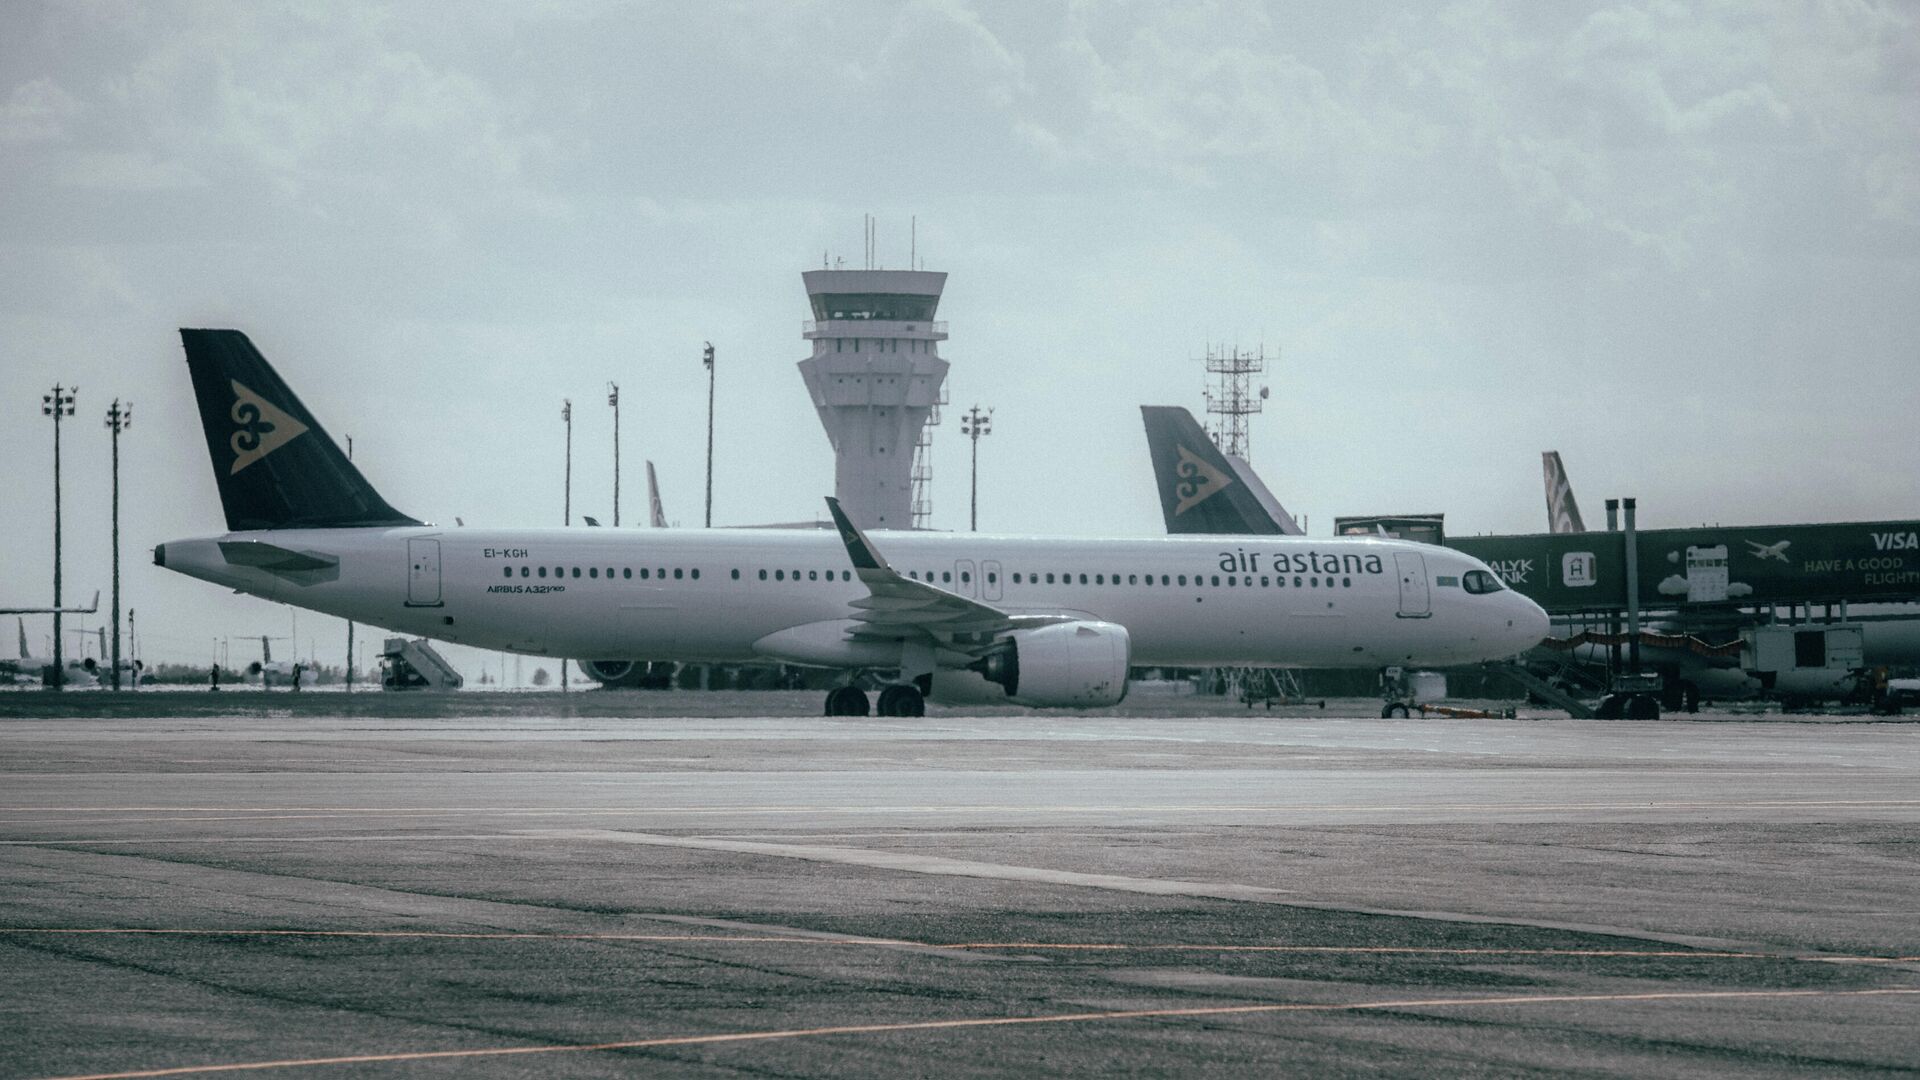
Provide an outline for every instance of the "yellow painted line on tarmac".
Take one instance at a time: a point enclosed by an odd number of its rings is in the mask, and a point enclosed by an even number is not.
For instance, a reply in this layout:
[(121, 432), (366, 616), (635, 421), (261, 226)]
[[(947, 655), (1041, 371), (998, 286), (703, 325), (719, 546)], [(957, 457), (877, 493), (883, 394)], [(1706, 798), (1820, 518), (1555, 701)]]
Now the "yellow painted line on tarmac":
[(1839, 998), (1920, 995), (1919, 989), (1698, 991), (1410, 999), (1341, 1003), (1295, 1003), (1100, 1011), (1033, 1016), (981, 1018), (785, 1029), (571, 1044), (365, 1054), (171, 1067), (58, 1077), (53, 1080), (112, 1080), (322, 1066), (460, 1059), (742, 1043), (836, 1036), (1145, 1020), (1259, 1015), (1263, 1014), (1468, 1008), (1474, 1007), (1647, 1002)]
[(44, 936), (257, 937), (514, 941), (757, 944), (892, 947), (961, 951), (1122, 952), (1181, 952), (1211, 954), (1357, 955), (1462, 957), (1782, 960), (1831, 963), (1918, 963), (1920, 956), (1833, 955), (1674, 949), (1571, 949), (1537, 948), (1220, 944), (1169, 942), (929, 942), (890, 938), (827, 935), (657, 934), (618, 932), (552, 932), (170, 928), (0, 928), (0, 935)]

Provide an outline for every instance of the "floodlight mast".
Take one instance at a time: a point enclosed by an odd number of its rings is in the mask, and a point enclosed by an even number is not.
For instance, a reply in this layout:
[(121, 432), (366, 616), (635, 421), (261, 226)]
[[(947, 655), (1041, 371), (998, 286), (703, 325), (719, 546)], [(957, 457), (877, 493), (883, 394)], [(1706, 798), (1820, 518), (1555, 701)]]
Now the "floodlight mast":
[(968, 436), (971, 442), (972, 463), (970, 489), (970, 531), (977, 531), (978, 489), (977, 485), (978, 467), (978, 447), (980, 438), (991, 433), (991, 421), (993, 410), (990, 406), (983, 414), (979, 405), (975, 403), (961, 420), (961, 434)]
[(120, 615), (121, 606), (119, 516), (120, 505), (118, 467), (119, 460), (118, 449), (119, 437), (131, 424), (132, 402), (122, 403), (117, 397), (107, 410), (105, 424), (111, 433), (111, 474), (112, 614), (113, 627), (111, 665), (111, 686), (114, 691), (121, 690), (121, 638)]
[(703, 363), (709, 374), (709, 399), (706, 458), (705, 527), (712, 528), (713, 474), (716, 356), (712, 342), (704, 342)]
[(43, 394), (43, 415), (52, 417), (54, 424), (54, 556), (53, 668), (49, 686), (55, 690), (61, 689), (65, 681), (62, 616), (62, 544), (61, 457), (60, 427), (62, 419), (73, 415), (77, 387), (66, 387), (56, 384), (48, 394)]
[(608, 404), (613, 408), (613, 527), (620, 527), (620, 406), (619, 387), (617, 383), (608, 381)]

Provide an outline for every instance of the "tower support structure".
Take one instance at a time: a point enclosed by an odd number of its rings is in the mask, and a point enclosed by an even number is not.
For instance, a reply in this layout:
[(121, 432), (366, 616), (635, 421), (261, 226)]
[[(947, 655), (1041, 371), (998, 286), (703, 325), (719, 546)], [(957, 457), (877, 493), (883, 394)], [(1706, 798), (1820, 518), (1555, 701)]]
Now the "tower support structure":
[(862, 529), (907, 529), (915, 524), (914, 458), (916, 446), (941, 399), (949, 363), (938, 355), (938, 343), (947, 339), (947, 323), (934, 319), (946, 277), (943, 272), (823, 269), (802, 273), (814, 317), (803, 325), (802, 337), (812, 343), (813, 353), (798, 366), (836, 456), (835, 493), (848, 517)]

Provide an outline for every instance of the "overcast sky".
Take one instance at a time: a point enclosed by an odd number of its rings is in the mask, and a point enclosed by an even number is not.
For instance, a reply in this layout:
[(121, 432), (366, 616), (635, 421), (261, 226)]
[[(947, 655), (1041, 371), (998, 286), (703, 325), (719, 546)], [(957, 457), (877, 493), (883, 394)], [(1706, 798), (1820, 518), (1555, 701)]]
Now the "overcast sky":
[[(793, 364), (808, 354), (801, 273), (830, 253), (860, 259), (862, 213), (878, 215), (881, 264), (906, 267), (913, 215), (926, 268), (947, 271), (951, 412), (935, 443), (934, 526), (966, 527), (966, 446), (953, 414), (975, 402), (997, 409), (981, 458), (983, 529), (1087, 535), (1161, 532), (1137, 405), (1202, 405), (1200, 356), (1210, 341), (1277, 350), (1268, 413), (1253, 420), (1253, 464), (1317, 535), (1340, 513), (1445, 511), (1453, 533), (1541, 531), (1540, 450), (1560, 449), (1592, 523), (1605, 495), (1637, 494), (1650, 526), (1920, 516), (1920, 10), (1910, 3), (1336, 4), (918, 3), (313, 5), (11, 1), (0, 6), (0, 527), (0, 603), (50, 600), (52, 436), (38, 397), (58, 379), (81, 389), (65, 444), (68, 600), (107, 586), (107, 403), (137, 402), (123, 457), (126, 588), (150, 657), (204, 660), (215, 636), (288, 632), (286, 611), (148, 566), (154, 542), (220, 531), (222, 520), (175, 327), (243, 328), (395, 507), (442, 524), (559, 524), (563, 396), (575, 401), (575, 510), (612, 518), (609, 378), (623, 383), (624, 520), (643, 518), (645, 457), (658, 462), (670, 518), (700, 523), (705, 439), (703, 340), (719, 348), (717, 523), (811, 519), (832, 487), (832, 455)], [(337, 663), (337, 623), (309, 615), (299, 633)]]

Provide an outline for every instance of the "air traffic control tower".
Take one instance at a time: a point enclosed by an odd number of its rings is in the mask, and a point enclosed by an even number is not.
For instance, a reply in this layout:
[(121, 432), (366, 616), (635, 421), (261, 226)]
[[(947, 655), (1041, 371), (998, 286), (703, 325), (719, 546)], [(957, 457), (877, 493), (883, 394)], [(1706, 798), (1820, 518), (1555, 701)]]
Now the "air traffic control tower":
[(948, 338), (946, 324), (934, 319), (946, 276), (945, 272), (823, 269), (802, 273), (814, 317), (803, 325), (803, 337), (813, 342), (813, 354), (798, 365), (836, 455), (835, 494), (851, 520), (862, 529), (906, 529), (912, 526), (912, 469), (916, 440), (938, 401), (949, 364), (938, 356), (936, 343)]

